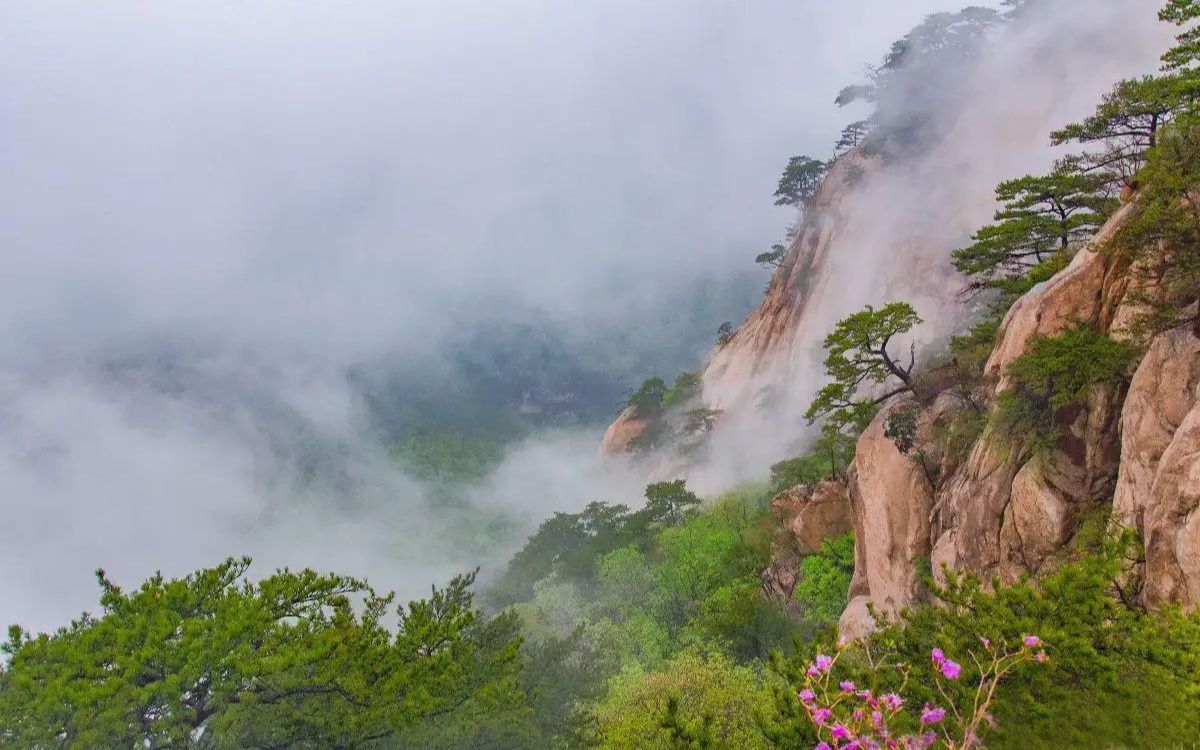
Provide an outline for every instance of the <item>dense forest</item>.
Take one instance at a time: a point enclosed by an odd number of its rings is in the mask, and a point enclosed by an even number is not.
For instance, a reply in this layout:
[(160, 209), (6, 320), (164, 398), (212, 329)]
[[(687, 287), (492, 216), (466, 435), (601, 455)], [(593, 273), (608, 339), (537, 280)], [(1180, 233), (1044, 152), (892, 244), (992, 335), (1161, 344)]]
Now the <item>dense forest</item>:
[[(1088, 118), (1047, 135), (1072, 152), (1039, 174), (1014, 176), (996, 187), (996, 216), (948, 259), (961, 275), (962, 327), (956, 336), (925, 352), (912, 342), (922, 314), (906, 299), (883, 299), (835, 323), (824, 341), (824, 381), (806, 414), (815, 440), (760, 479), (702, 498), (681, 479), (649, 483), (637, 506), (600, 501), (546, 518), (501, 571), (467, 571), (415, 601), (399, 602), (383, 582), (305, 570), (257, 571), (248, 558), (230, 559), (176, 580), (155, 574), (135, 589), (123, 589), (98, 570), (99, 608), (48, 634), (10, 628), (0, 675), (0, 748), (283, 748), (709, 750), (867, 750), (875, 748), (1172, 748), (1200, 742), (1200, 616), (1171, 600), (1150, 606), (1128, 593), (1146, 550), (1137, 531), (1090, 517), (1048, 567), (1009, 579), (922, 565), (923, 603), (892, 616), (875, 611), (875, 629), (859, 639), (838, 633), (855, 572), (855, 536), (842, 532), (796, 551), (774, 499), (794, 488), (845, 481), (860, 435), (886, 413), (886, 437), (926, 475), (937, 473), (944, 456), (982, 445), (1031, 457), (1050, 451), (1065, 438), (1063, 418), (1099, 384), (1126, 382), (1153, 337), (1176, 330), (1200, 337), (1200, 105), (1200, 0), (1169, 0), (1159, 17), (1179, 34), (1156, 75), (1117, 82)], [(668, 445), (693, 458), (720, 415), (703, 407), (699, 374), (648, 378), (639, 389), (597, 378), (551, 336), (534, 343), (520, 330), (523, 377), (497, 381), (491, 351), (466, 346), (443, 380), (460, 389), (402, 402), (386, 394), (415, 380), (357, 373), (364, 392), (399, 411), (379, 408), (377, 430), (398, 463), (453, 498), (458, 487), (482, 480), (515, 438), (561, 422), (593, 422), (619, 405), (650, 425), (629, 448), (634, 462)], [(1111, 253), (1128, 271), (1136, 311), (1119, 337), (1078, 320), (1059, 335), (1039, 337), (1003, 373), (1008, 386), (994, 399), (983, 386), (999, 329), (1019, 299), (1086, 252)], [(905, 97), (913, 67), (946, 65), (965, 48), (984, 43), (1039, 0), (1006, 0), (1003, 11), (975, 8), (932, 16), (896, 43), (866, 81), (841, 91), (841, 105)], [(827, 175), (846, 154), (898, 161), (923, 148), (938, 124), (912, 118), (871, 117), (846, 126), (831, 161), (798, 155), (785, 168), (775, 198), (805, 213)], [(959, 404), (931, 441), (917, 438), (919, 411), (938, 396)], [(764, 583), (764, 571), (786, 552), (801, 559), (795, 585), (782, 595)], [(1126, 218), (1098, 251), (1088, 243), (1122, 210)], [(781, 242), (754, 260), (776, 269), (789, 251)], [(557, 392), (588, 382), (584, 395), (559, 401)], [(514, 417), (496, 403), (530, 407)]]

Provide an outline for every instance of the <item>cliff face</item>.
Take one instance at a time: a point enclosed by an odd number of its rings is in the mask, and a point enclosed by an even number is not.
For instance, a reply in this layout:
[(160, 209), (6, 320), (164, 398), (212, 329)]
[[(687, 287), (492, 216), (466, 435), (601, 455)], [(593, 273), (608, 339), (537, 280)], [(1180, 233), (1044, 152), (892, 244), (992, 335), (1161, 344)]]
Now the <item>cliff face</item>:
[(852, 194), (854, 185), (877, 167), (876, 162), (853, 150), (835, 161), (813, 202), (779, 269), (773, 275), (762, 303), (736, 331), (731, 338), (714, 352), (704, 372), (703, 386), (705, 402), (714, 409), (723, 411), (735, 409), (759, 398), (765, 389), (770, 389), (780, 382), (798, 329), (825, 274), (831, 250), (847, 217), (846, 203)]
[[(1145, 560), (1132, 572), (1133, 594), (1150, 607), (1174, 601), (1193, 608), (1200, 605), (1200, 340), (1185, 331), (1172, 331), (1154, 339), (1128, 384), (1094, 386), (1083, 405), (1059, 413), (1065, 433), (1051, 451), (1029, 457), (985, 434), (958, 466), (942, 462), (932, 474), (910, 455), (903, 455), (882, 432), (889, 412), (912, 405), (898, 398), (886, 406), (859, 440), (849, 482), (857, 544), (852, 600), (840, 623), (847, 636), (860, 635), (873, 627), (867, 604), (890, 617), (924, 596), (917, 571), (929, 564), (935, 573), (945, 566), (1009, 580), (1046, 569), (1062, 558), (1085, 519), (1095, 518), (1112, 526), (1137, 528), (1146, 546)], [(987, 366), (986, 390), (993, 398), (1007, 387), (1006, 370), (1028, 348), (1033, 337), (1058, 334), (1080, 320), (1118, 338), (1132, 311), (1124, 302), (1128, 273), (1113, 256), (1100, 251), (1133, 209), (1128, 205), (1113, 217), (1089, 248), (1080, 251), (1068, 268), (1022, 297), (1007, 314)], [(936, 456), (938, 448), (926, 427), (946, 413), (947, 393), (921, 409), (916, 451)]]

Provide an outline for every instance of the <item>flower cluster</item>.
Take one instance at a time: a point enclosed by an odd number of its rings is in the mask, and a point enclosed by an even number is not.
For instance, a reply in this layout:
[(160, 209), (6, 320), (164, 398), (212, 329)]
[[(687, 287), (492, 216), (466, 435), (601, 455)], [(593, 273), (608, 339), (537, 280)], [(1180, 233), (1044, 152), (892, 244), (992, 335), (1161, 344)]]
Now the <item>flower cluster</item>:
[[(1029, 635), (1022, 639), (1021, 646), (1009, 653), (994, 648), (990, 639), (980, 638), (984, 651), (983, 659), (971, 652), (970, 657), (978, 672), (978, 680), (972, 701), (961, 701), (962, 707), (957, 706), (945, 683), (959, 681), (963, 674), (962, 665), (947, 656), (941, 648), (931, 649), (935, 685), (946, 706), (927, 704), (909, 714), (902, 694), (908, 681), (910, 665), (878, 663), (873, 659), (868, 644), (859, 644), (872, 676), (885, 670), (897, 671), (902, 678), (899, 691), (878, 694), (870, 688), (861, 688), (849, 679), (835, 680), (834, 673), (838, 661), (850, 646), (844, 641), (839, 642), (837, 655), (818, 655), (807, 668), (804, 687), (798, 692), (799, 699), (820, 740), (813, 750), (924, 750), (935, 747), (947, 750), (966, 750), (980, 747), (980, 736), (995, 724), (990, 713), (996, 686), (1011, 669), (1026, 661), (1046, 662), (1048, 658), (1040, 637)], [(917, 726), (916, 731), (899, 731), (897, 726)]]

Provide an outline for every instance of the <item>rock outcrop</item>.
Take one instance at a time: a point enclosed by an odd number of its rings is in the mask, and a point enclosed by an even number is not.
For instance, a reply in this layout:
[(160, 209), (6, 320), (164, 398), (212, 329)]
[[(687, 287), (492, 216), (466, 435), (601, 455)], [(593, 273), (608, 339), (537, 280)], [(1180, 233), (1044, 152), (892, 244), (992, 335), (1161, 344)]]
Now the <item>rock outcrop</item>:
[(1155, 338), (1132, 379), (1121, 417), (1121, 458), (1113, 509), (1113, 522), (1138, 530), (1146, 546), (1145, 562), (1137, 572), (1144, 602), (1152, 606), (1173, 600), (1190, 607), (1200, 606), (1200, 340), (1185, 331), (1174, 331)]
[(846, 485), (842, 481), (828, 480), (814, 486), (800, 485), (777, 494), (772, 501), (772, 511), (778, 523), (776, 536), (773, 542), (772, 563), (762, 574), (763, 590), (768, 597), (783, 603), (790, 602), (793, 590), (801, 575), (801, 561), (806, 554), (818, 553), (824, 540), (844, 535), (852, 530), (851, 507)]
[(614, 456), (623, 454), (627, 452), (632, 441), (642, 435), (650, 424), (649, 420), (639, 416), (636, 407), (630, 406), (625, 409), (607, 429), (603, 437), (600, 450), (601, 454), (607, 456)]
[(843, 628), (867, 627), (857, 615), (866, 612), (865, 603), (869, 601), (880, 612), (891, 617), (920, 597), (922, 589), (918, 561), (930, 556), (930, 522), (934, 489), (923, 466), (910, 455), (903, 454), (885, 433), (886, 417), (895, 410), (914, 406), (910, 397), (896, 399), (878, 414), (860, 438), (850, 474), (850, 495), (855, 531), (855, 570), (850, 589), (851, 607), (843, 618)]
[(787, 354), (806, 315), (815, 284), (823, 277), (830, 253), (845, 222), (844, 202), (853, 194), (852, 185), (877, 168), (879, 161), (854, 150), (837, 159), (826, 176), (780, 266), (773, 276), (761, 304), (713, 354), (704, 372), (705, 403), (718, 410), (732, 409), (746, 400), (756, 398), (761, 389), (778, 384), (780, 377), (772, 368), (782, 365), (779, 354)]
[[(1136, 418), (1122, 415), (1125, 388), (1108, 384), (1093, 387), (1084, 404), (1062, 410), (1055, 416), (1064, 434), (1052, 449), (1035, 455), (992, 434), (978, 440), (959, 465), (939, 459), (929, 425), (956, 417), (943, 396), (920, 408), (917, 448), (906, 456), (883, 435), (888, 412), (901, 408), (918, 408), (909, 397), (892, 400), (861, 437), (851, 474), (857, 549), (850, 604), (840, 623), (846, 634), (861, 634), (874, 626), (867, 614), (867, 604), (889, 616), (923, 596), (917, 567), (925, 556), (936, 577), (943, 566), (1011, 580), (1023, 574), (1044, 570), (1058, 560), (1090, 512), (1107, 512), (1117, 487), (1122, 454), (1134, 449), (1121, 441), (1121, 424)], [(1081, 323), (1109, 333), (1129, 315), (1123, 304), (1128, 272), (1114, 255), (1096, 251), (1117, 231), (1133, 209), (1126, 205), (1111, 218), (1090, 247), (1080, 251), (1065, 270), (1020, 298), (1005, 317), (986, 368), (982, 397), (991, 400), (1010, 386), (1006, 373), (1011, 363), (1028, 351), (1034, 337), (1055, 335)], [(1157, 510), (1130, 508), (1127, 516), (1161, 531), (1161, 567), (1187, 568), (1193, 560), (1183, 551), (1200, 516), (1185, 498), (1189, 491), (1167, 492), (1165, 483), (1160, 496), (1150, 495)], [(1186, 449), (1167, 455), (1187, 411), (1179, 394), (1161, 395), (1148, 385), (1138, 397), (1142, 404), (1169, 397), (1174, 403), (1171, 425), (1151, 425), (1154, 445), (1141, 458), (1141, 469), (1127, 481), (1152, 485), (1158, 472), (1172, 472), (1174, 487), (1179, 487), (1190, 468)], [(1167, 581), (1165, 599), (1186, 600), (1186, 583)], [(1194, 384), (1200, 377), (1200, 362), (1186, 373)], [(1176, 360), (1175, 353), (1159, 358)]]

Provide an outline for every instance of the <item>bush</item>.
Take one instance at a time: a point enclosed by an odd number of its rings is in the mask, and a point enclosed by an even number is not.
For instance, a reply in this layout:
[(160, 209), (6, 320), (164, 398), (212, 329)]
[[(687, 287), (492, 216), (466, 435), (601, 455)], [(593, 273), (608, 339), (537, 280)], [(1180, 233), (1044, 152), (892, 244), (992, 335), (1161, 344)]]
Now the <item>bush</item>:
[(1084, 402), (1090, 387), (1097, 384), (1114, 382), (1122, 378), (1137, 352), (1130, 344), (1115, 341), (1091, 328), (1082, 325), (1053, 337), (1035, 337), (1030, 343), (1029, 350), (1010, 365), (1008, 372), (1014, 387), (1000, 395), (993, 417), (993, 423), (999, 434), (1031, 447), (1036, 451), (1052, 448), (1061, 435), (1060, 416), (1064, 408)]
[(749, 667), (735, 665), (726, 655), (686, 653), (673, 659), (660, 669), (648, 672), (632, 670), (613, 679), (607, 697), (592, 709), (600, 738), (598, 745), (599, 750), (669, 750), (673, 747), (671, 733), (661, 724), (669, 698), (674, 697), (681, 710), (688, 716), (709, 716), (715, 740), (726, 746), (743, 750), (765, 750), (769, 746), (755, 725), (754, 713), (771, 698), (764, 676)]
[(847, 605), (850, 584), (854, 569), (854, 535), (850, 533), (836, 538), (823, 540), (819, 554), (807, 556), (802, 562), (802, 577), (797, 583), (793, 593), (794, 600), (801, 606), (806, 624), (815, 629), (835, 624)]

